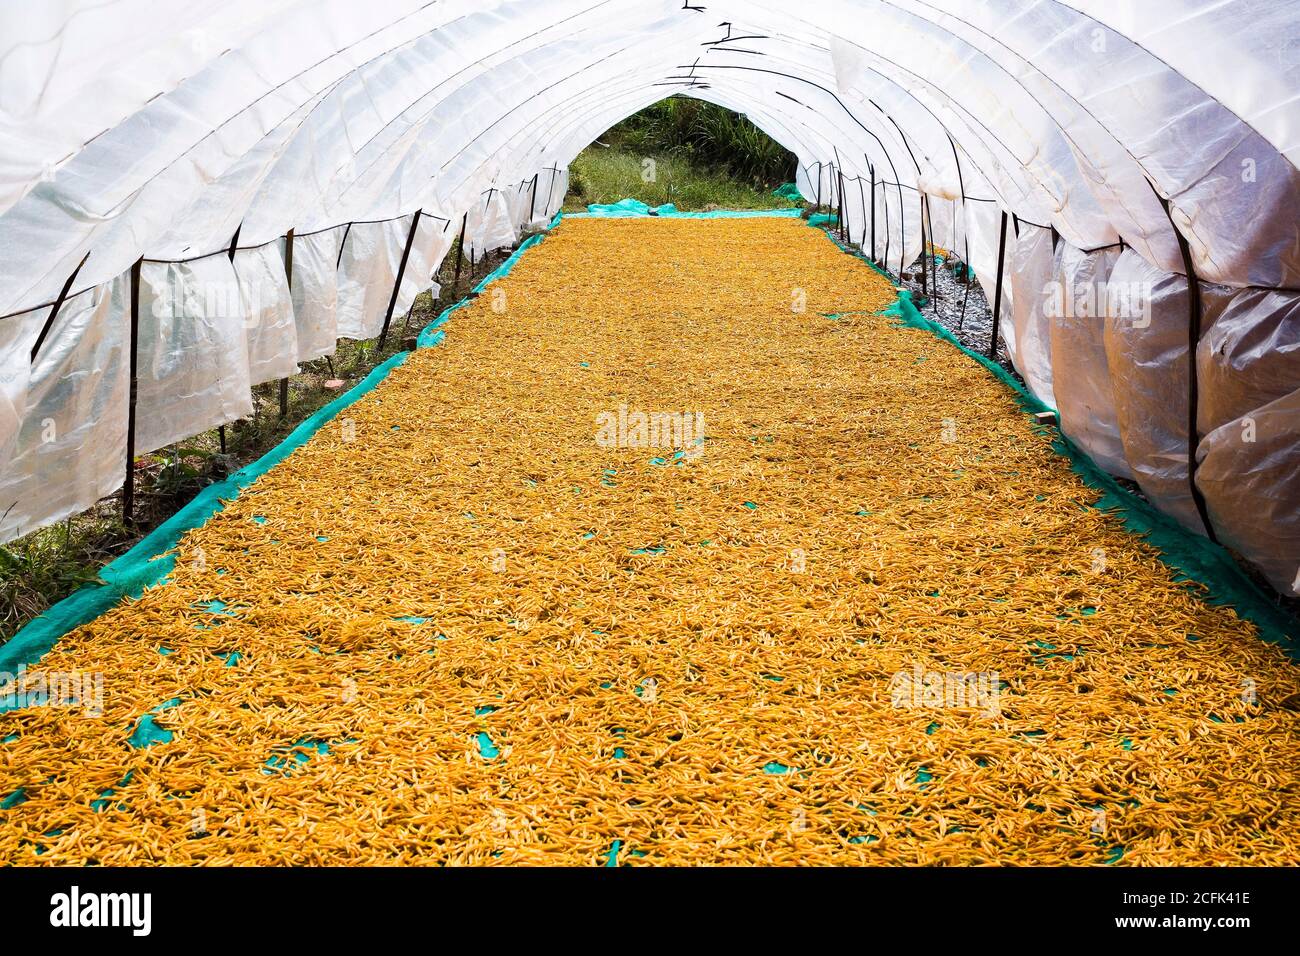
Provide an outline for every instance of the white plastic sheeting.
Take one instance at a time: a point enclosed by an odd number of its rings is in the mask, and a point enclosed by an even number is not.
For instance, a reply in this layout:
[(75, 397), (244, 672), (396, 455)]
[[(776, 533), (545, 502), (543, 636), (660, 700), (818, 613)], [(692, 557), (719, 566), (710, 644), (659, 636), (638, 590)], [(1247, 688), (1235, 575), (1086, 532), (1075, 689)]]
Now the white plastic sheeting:
[[(126, 299), (111, 292), (137, 259), (212, 262), (239, 236), (232, 274), (199, 281), (236, 282), (244, 312), (228, 320), (193, 293), (193, 320), (161, 325), (149, 359), (159, 386), (175, 384), (194, 408), (167, 412), (152, 438), (242, 412), (235, 392), (328, 352), (337, 337), (372, 337), (425, 287), (462, 224), (475, 259), (549, 220), (565, 196), (568, 162), (607, 126), (663, 97), (681, 92), (739, 110), (797, 154), (803, 196), (842, 205), (847, 234), (873, 257), (896, 270), (921, 252), (921, 195), (928, 196), (933, 240), (969, 258), (983, 284), (992, 283), (1002, 211), (1019, 221), (1008, 242), (1002, 323), (1012, 357), (1034, 394), (1059, 406), (1065, 431), (1111, 472), (1148, 482), (1157, 501), (1175, 502), (1177, 443), (1175, 395), (1187, 391), (1186, 354), (1107, 327), (1105, 283), (1122, 250), (1149, 290), (1162, 341), (1177, 339), (1176, 277), (1185, 274), (1180, 233), (1199, 280), (1239, 290), (1300, 290), (1300, 23), (1289, 0), (986, 0), (814, 0), (794, 6), (774, 0), (367, 0), (68, 0), (56, 5), (0, 0), (0, 428), (16, 456), (5, 462), (0, 487), (35, 495), (33, 450), (17, 439), (57, 396), (24, 362), (65, 281), (86, 260), (41, 353), (67, 357), (66, 375), (97, 354), (57, 338), (125, 328)], [(114, 482), (105, 454), (85, 451), (97, 481), (56, 489), (73, 471), (45, 474), (48, 503), (25, 499), (13, 508), (25, 530)], [(1253, 325), (1291, 314), (1295, 293), (1278, 291), (1237, 314), (1233, 342), (1256, 342)], [(1059, 320), (1044, 305), (1059, 282), (1103, 305)], [(1300, 385), (1293, 379), (1268, 385), (1270, 419), (1298, 431), (1284, 397)], [(1231, 508), (1210, 509), (1226, 540), (1250, 538)], [(196, 281), (182, 268), (146, 266), (150, 283)], [(1290, 364), (1248, 360), (1243, 375), (1292, 375)], [(81, 414), (123, 414), (65, 391), (62, 400)], [(1211, 375), (1200, 392), (1201, 411), (1220, 409), (1220, 382)], [(290, 229), (296, 234), (292, 277), (274, 262)], [(397, 295), (393, 290), (415, 212), (422, 213)], [(1174, 410), (1145, 436), (1141, 408)], [(1206, 442), (1225, 425), (1214, 413), (1201, 423)], [(85, 295), (103, 312), (83, 328)], [(104, 390), (103, 370), (83, 376), (87, 388)], [(239, 340), (239, 360), (210, 354)], [(1277, 566), (1300, 558), (1292, 537)], [(1226, 451), (1205, 458), (1227, 476)], [(1278, 438), (1269, 453), (1291, 465)], [(1, 521), (0, 540), (20, 527)]]
[(1125, 455), (1118, 422), (1112, 376), (1104, 340), (1108, 280), (1120, 253), (1115, 247), (1087, 254), (1064, 242), (1057, 251), (1053, 276), (1053, 298), (1050, 341), (1055, 395), (1062, 430), (1095, 461), (1112, 474), (1131, 479), (1135, 477)]
[(1015, 334), (1008, 339), (1014, 346), (1012, 357), (1030, 392), (1047, 406), (1056, 407), (1052, 381), (1050, 294), (1054, 262), (1053, 236), (1049, 230), (1021, 223), (1007, 270), (1013, 294), (1012, 325)]
[(291, 294), (299, 362), (306, 362), (332, 353), (339, 337), (337, 329), (338, 270), (338, 248), (345, 226), (305, 236), (294, 236), (292, 245)]
[[(136, 451), (142, 454), (251, 413), (249, 343), (245, 321), (247, 299), (232, 263), (225, 255), (215, 255), (183, 263), (144, 263), (141, 270), (137, 367), (138, 381)], [(117, 326), (113, 334), (128, 343), (129, 312), (110, 310), (108, 322)], [(256, 331), (265, 323), (272, 345), (276, 322), (261, 310), (248, 319)]]
[(1294, 558), (1300, 543), (1300, 509), (1295, 506), (1300, 493), (1300, 470), (1295, 466), (1300, 455), (1300, 436), (1295, 425), (1300, 418), (1300, 388), (1289, 394), (1209, 433), (1199, 442), (1197, 482), (1204, 494), (1211, 520), (1225, 541), (1257, 566), (1281, 593), (1300, 594), (1300, 568)]
[[(31, 368), (26, 390), (26, 415), (4, 445), (4, 469), (0, 473), (0, 501), (5, 502), (0, 530), (7, 540), (78, 512), (122, 485), (125, 462), (126, 416), (129, 380), (126, 351), (129, 332), (123, 323), (130, 283), (124, 278), (66, 300)], [(27, 361), (39, 330), (26, 322), (31, 331), (17, 354)], [(42, 321), (48, 309), (38, 311)]]
[(1284, 593), (1300, 593), (1300, 569), (1294, 559), (1300, 549), (1300, 396), (1300, 294), (1249, 289), (1236, 292), (1207, 330), (1196, 349), (1199, 378), (1198, 425), (1203, 436), (1197, 450), (1200, 467), (1195, 478), (1205, 497), (1211, 521), (1229, 544), (1262, 569), (1274, 586)]

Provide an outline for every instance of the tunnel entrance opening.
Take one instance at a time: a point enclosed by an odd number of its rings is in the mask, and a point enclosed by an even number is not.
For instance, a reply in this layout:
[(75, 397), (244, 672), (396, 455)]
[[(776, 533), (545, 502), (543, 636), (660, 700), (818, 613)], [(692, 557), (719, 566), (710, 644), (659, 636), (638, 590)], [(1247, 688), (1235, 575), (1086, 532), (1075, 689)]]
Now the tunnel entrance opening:
[(797, 157), (742, 114), (711, 102), (688, 96), (674, 96), (659, 101), (622, 120), (597, 137), (571, 164), (566, 210), (578, 211), (593, 203), (613, 203), (629, 197), (654, 206), (669, 202), (685, 211), (701, 211), (716, 208), (780, 208), (799, 204), (798, 199), (775, 195), (773, 191), (796, 178)]

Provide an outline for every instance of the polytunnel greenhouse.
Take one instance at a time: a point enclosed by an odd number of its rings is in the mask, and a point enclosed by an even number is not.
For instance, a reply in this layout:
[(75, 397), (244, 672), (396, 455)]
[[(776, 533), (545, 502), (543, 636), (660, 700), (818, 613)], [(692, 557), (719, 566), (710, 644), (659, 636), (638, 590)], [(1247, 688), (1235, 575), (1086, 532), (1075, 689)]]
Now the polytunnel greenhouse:
[[(442, 0), (0, 1), (0, 670), (0, 861), (20, 865), (775, 865), (1292, 866), (1300, 862), (1300, 688), (1295, 669), (1300, 560), (1300, 15), (1284, 0), (823, 0)], [(729, 146), (691, 127), (720, 157), (731, 190), (762, 201), (699, 200), (683, 184), (705, 154), (626, 138), (627, 124), (693, 100), (789, 162), (775, 182), (726, 167)], [(599, 172), (625, 161), (632, 186), (600, 194)]]

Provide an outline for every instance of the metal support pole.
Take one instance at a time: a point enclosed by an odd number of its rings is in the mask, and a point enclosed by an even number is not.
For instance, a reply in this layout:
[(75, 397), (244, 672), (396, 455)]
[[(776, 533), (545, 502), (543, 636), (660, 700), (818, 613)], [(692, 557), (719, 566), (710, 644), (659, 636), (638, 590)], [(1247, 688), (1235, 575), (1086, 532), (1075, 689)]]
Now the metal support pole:
[(928, 258), (926, 250), (927, 240), (927, 230), (925, 212), (925, 194), (920, 192), (920, 223), (921, 253), (920, 257), (922, 294), (928, 297), (927, 274), (927, 262)]
[(934, 230), (928, 193), (924, 198), (925, 207), (924, 212), (927, 223), (927, 234), (929, 238), (929, 250), (928, 261), (931, 283), (931, 295), (937, 305), (940, 300), (939, 285), (937, 279), (937, 273), (934, 252), (935, 245), (934, 240)]
[(847, 242), (847, 232), (844, 214), (845, 184), (842, 169), (837, 169), (838, 193), (837, 229), (843, 241)]
[(464, 256), (464, 244), (467, 220), (467, 211), (463, 218), (457, 248), (457, 257), (454, 277), (453, 282), (453, 291), (457, 290)]
[(1001, 213), (1000, 232), (992, 322), (989, 358), (996, 361), (1004, 274), (1004, 264), (1008, 222), (1009, 218), (1007, 211)]
[(862, 216), (862, 232), (859, 244), (859, 249), (865, 249), (867, 238), (867, 216), (865, 194), (862, 185), (862, 179), (859, 175), (856, 179), (859, 191), (859, 205)]
[(400, 262), (378, 343), (378, 352), (382, 353), (386, 340), (400, 287), (413, 245), (421, 216), (423, 210), (417, 209), (414, 215)]
[(871, 227), (871, 235), (870, 258), (873, 263), (877, 261), (876, 254), (876, 182), (873, 167), (871, 173), (871, 213), (870, 217)]
[(71, 287), (90, 253), (88, 251), (63, 285), (42, 328), (33, 344), (30, 354), (30, 364), (34, 365), (38, 354), (43, 343), (51, 330)]
[(136, 416), (138, 393), (138, 356), (140, 287), (143, 256), (131, 266), (130, 275), (129, 380), (127, 425), (125, 459), (125, 472), (122, 497), (122, 521), (124, 526), (131, 528), (135, 527), (134, 508), (134, 479)]
[[(290, 229), (286, 234), (285, 241), (285, 266), (286, 280), (288, 288), (292, 293), (292, 275), (294, 230)], [(279, 392), (280, 418), (286, 418), (288, 414), (288, 389), (289, 381), (287, 377), (280, 378)]]
[(530, 226), (535, 216), (535, 207), (539, 174), (540, 173), (535, 173), (532, 184), (532, 193), (530, 203), (530, 216), (529, 220)]
[(900, 188), (900, 261), (898, 273), (900, 281), (906, 268), (905, 256), (906, 244), (905, 221), (905, 208)]
[(341, 259), (345, 249), (346, 243), (350, 233), (352, 222), (349, 222), (345, 227), (344, 233), (340, 240), (338, 252), (336, 259), (336, 270), (341, 266)]

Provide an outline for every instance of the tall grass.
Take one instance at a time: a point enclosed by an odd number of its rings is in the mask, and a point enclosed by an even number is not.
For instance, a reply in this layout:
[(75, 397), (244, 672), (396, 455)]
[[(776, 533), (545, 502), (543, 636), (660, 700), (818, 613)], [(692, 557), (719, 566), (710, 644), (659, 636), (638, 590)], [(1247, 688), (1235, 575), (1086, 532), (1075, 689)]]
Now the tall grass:
[[(644, 155), (618, 148), (594, 145), (589, 147), (571, 163), (569, 191), (565, 204), (565, 211), (582, 211), (589, 203), (612, 203), (630, 197), (654, 206), (671, 202), (683, 211), (697, 211), (715, 208), (784, 208), (792, 204), (775, 196), (767, 186), (757, 187), (722, 172), (702, 168), (678, 156), (663, 154)], [(654, 161), (652, 178), (648, 174), (647, 159)]]
[(795, 156), (741, 115), (717, 105), (688, 97), (672, 97), (650, 106), (615, 126), (602, 138), (628, 151), (646, 155), (667, 154), (682, 158), (695, 165), (716, 168), (759, 186), (773, 187), (793, 179), (797, 162)]

